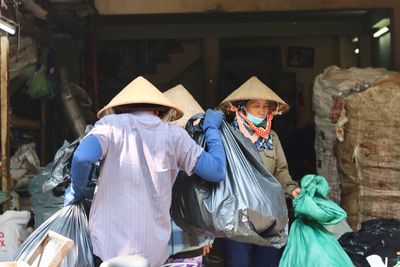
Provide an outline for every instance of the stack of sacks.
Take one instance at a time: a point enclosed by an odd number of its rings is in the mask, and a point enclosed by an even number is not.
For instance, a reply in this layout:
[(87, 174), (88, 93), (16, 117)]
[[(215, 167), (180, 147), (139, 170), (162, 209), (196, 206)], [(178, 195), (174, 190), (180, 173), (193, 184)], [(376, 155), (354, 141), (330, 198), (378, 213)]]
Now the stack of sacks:
[(353, 229), (357, 228), (363, 221), (376, 218), (399, 219), (400, 212), (400, 107), (400, 75), (397, 80), (385, 81), (371, 87), (367, 91), (352, 95), (345, 98), (345, 114), (347, 122), (344, 126), (344, 140), (338, 144), (338, 166), (342, 188), (342, 205), (348, 214), (348, 220)]
[(337, 167), (337, 160), (334, 151), (337, 137), (336, 128), (336, 123), (341, 123), (339, 118), (344, 102), (344, 97), (348, 96), (354, 93), (364, 91), (377, 81), (385, 79), (394, 75), (393, 73), (381, 68), (380, 69), (366, 68), (362, 69), (358, 68), (342, 69), (336, 66), (330, 66), (324, 70), (324, 72), (315, 78), (313, 92), (313, 106), (315, 113), (315, 129), (316, 133), (315, 138), (316, 168), (318, 174), (326, 178), (331, 188), (330, 197), (333, 201), (340, 203), (340, 198), (339, 177)]

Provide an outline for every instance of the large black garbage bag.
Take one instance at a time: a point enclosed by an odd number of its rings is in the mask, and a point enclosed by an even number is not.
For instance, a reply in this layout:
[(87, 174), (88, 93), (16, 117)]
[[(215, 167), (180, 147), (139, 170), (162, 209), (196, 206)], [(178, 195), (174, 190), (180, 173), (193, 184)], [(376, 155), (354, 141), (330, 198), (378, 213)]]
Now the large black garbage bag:
[[(51, 191), (55, 196), (59, 196), (64, 195), (65, 189), (70, 185), (71, 181), (71, 165), (72, 157), (74, 152), (78, 146), (82, 138), (77, 138), (72, 142), (64, 141), (64, 144), (59, 148), (54, 157), (52, 168), (49, 173), (47, 180), (43, 184), (42, 188), (44, 192)], [(94, 189), (97, 183), (100, 169), (99, 162), (92, 165), (92, 169), (89, 178), (87, 190), (86, 198), (91, 199), (93, 195)], [(89, 132), (92, 127), (91, 125), (87, 125), (85, 131), (85, 135)]]
[[(227, 174), (225, 182), (215, 183), (205, 181), (195, 175), (189, 177), (183, 172), (179, 173), (173, 187), (171, 215), (174, 220), (184, 231), (214, 237), (224, 237), (238, 241), (261, 245), (271, 245), (279, 248), (286, 242), (287, 236), (286, 228), (288, 221), (288, 217), (284, 194), (281, 185), (264, 167), (258, 152), (252, 143), (239, 132), (235, 131), (224, 121), (221, 128), (221, 132), (223, 143), (227, 157)], [(194, 125), (199, 116), (194, 116), (189, 121), (186, 128), (189, 133), (200, 146), (205, 147), (205, 138), (200, 124)]]
[(363, 222), (359, 231), (344, 234), (339, 240), (339, 242), (351, 259), (356, 267), (360, 267), (369, 266), (366, 257), (375, 254), (380, 256), (383, 258), (388, 257), (388, 266), (394, 266), (397, 262), (397, 258), (396, 254), (400, 249), (400, 221), (392, 219), (375, 219)]
[(55, 155), (53, 163), (53, 167), (50, 172), (49, 176), (47, 180), (43, 185), (43, 191), (46, 192), (53, 190), (60, 185), (64, 183), (68, 183), (70, 180), (70, 165), (73, 153), (79, 144), (81, 139), (77, 139), (70, 143), (65, 140), (62, 147), (58, 149)]
[(93, 267), (94, 265), (93, 255), (91, 242), (89, 236), (87, 218), (83, 206), (79, 203), (67, 206), (61, 209), (42, 224), (29, 236), (18, 250), (14, 259), (23, 261), (47, 233), (50, 229), (51, 230), (71, 239), (74, 241), (74, 246), (69, 252), (62, 262), (61, 267)]

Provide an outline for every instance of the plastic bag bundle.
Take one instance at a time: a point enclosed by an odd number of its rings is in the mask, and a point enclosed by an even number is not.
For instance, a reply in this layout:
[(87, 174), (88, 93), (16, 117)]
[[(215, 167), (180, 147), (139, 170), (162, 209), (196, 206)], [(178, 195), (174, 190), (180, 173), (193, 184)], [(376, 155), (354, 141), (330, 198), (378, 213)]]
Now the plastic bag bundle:
[(400, 256), (395, 254), (400, 250), (400, 221), (392, 219), (373, 219), (362, 223), (359, 231), (352, 233), (347, 233), (338, 240), (344, 249), (353, 261), (356, 267), (361, 267), (368, 266), (366, 259), (367, 256), (375, 254), (380, 256), (384, 259), (386, 256), (388, 259), (388, 266), (394, 266), (400, 260)]
[(61, 267), (93, 267), (94, 265), (93, 255), (91, 242), (89, 237), (88, 224), (84, 209), (81, 204), (74, 204), (65, 207), (60, 210), (51, 217), (33, 232), (25, 241), (17, 252), (13, 260), (19, 260), (23, 261), (47, 233), (50, 229), (51, 230), (71, 239), (74, 241), (74, 246), (62, 262)]
[[(188, 177), (184, 172), (180, 172), (173, 187), (171, 214), (174, 220), (184, 231), (212, 237), (224, 237), (238, 241), (271, 246), (280, 247), (286, 242), (287, 236), (285, 230), (288, 220), (287, 210), (283, 191), (281, 185), (264, 167), (258, 152), (252, 143), (239, 132), (235, 131), (224, 121), (221, 128), (221, 135), (227, 158), (227, 174), (225, 182), (215, 183), (205, 181), (195, 175)], [(205, 148), (205, 139), (201, 124), (194, 125), (194, 121), (198, 120), (201, 116), (194, 116), (188, 122), (186, 129), (198, 144)]]
[(291, 226), (288, 241), (279, 265), (280, 267), (313, 266), (318, 267), (322, 266), (339, 267), (353, 266), (350, 259), (338, 242), (324, 227), (326, 225), (335, 225), (347, 217), (346, 212), (334, 202), (328, 199), (329, 189), (329, 185), (324, 177), (315, 175), (307, 175), (302, 178), (301, 183), (302, 190), (299, 196), (293, 202), (296, 218)]

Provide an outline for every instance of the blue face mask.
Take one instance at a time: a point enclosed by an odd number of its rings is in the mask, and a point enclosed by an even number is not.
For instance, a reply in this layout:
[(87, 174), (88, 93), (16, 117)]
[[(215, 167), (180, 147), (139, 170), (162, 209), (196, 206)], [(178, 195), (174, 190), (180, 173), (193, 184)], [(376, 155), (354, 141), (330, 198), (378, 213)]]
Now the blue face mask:
[(257, 126), (259, 126), (266, 118), (266, 116), (262, 117), (264, 118), (259, 118), (254, 116), (248, 112), (247, 113), (247, 118), (251, 121)]

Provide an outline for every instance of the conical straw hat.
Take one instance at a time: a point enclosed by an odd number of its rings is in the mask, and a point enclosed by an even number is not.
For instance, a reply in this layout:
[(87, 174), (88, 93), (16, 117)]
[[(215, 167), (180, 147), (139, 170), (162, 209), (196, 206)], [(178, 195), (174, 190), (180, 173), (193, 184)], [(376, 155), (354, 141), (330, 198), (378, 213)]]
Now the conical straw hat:
[(203, 113), (205, 112), (202, 108), (189, 92), (182, 85), (178, 85), (164, 92), (164, 95), (184, 112), (184, 116), (172, 123), (181, 127), (185, 127), (188, 120), (194, 115), (198, 113)]
[(130, 83), (123, 89), (104, 107), (96, 114), (98, 118), (102, 117), (106, 112), (108, 110), (115, 107), (123, 105), (134, 104), (151, 104), (163, 106), (169, 108), (168, 115), (170, 121), (177, 120), (183, 116), (183, 112), (177, 107), (152, 84), (143, 77), (139, 76)]
[(220, 109), (224, 111), (229, 111), (229, 105), (230, 103), (242, 100), (259, 99), (263, 100), (274, 101), (278, 103), (277, 112), (276, 110), (275, 114), (280, 114), (287, 111), (289, 109), (289, 105), (284, 101), (271, 89), (267, 85), (262, 83), (257, 77), (253, 76), (243, 84), (222, 101), (219, 105)]

